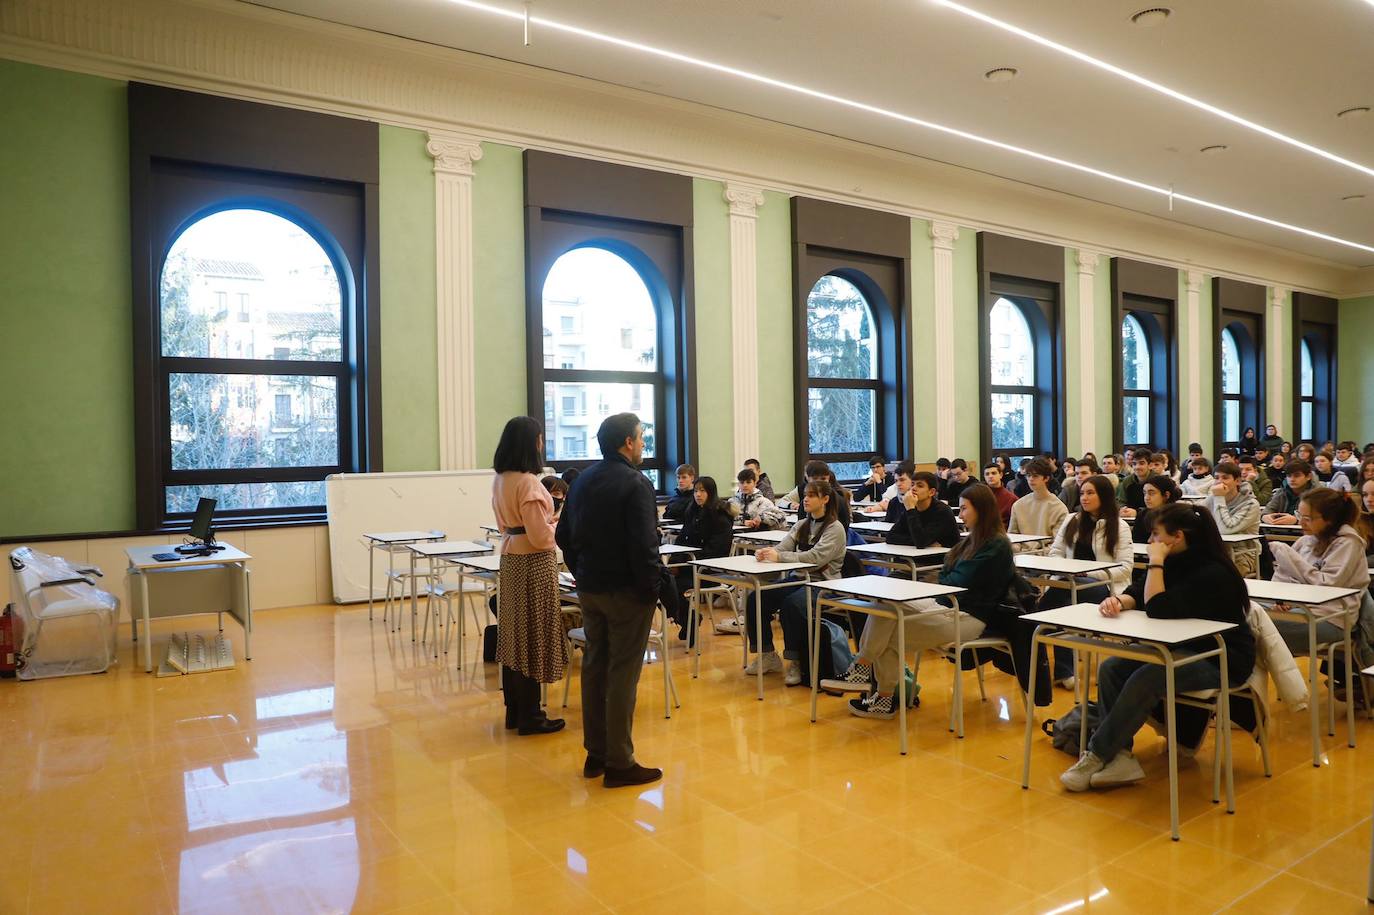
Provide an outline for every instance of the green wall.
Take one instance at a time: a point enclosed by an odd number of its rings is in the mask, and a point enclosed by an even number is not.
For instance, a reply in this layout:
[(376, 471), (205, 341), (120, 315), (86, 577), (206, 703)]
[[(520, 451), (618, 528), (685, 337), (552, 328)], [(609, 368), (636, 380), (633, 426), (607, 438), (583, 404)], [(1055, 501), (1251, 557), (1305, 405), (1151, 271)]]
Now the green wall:
[(391, 471), (431, 471), (439, 468), (436, 335), (436, 289), (435, 210), (433, 161), (425, 149), (427, 138), (425, 132), (382, 126), (379, 139), (379, 208), (381, 272), (382, 378), (384, 470)]
[(726, 481), (732, 481), (739, 468), (735, 466), (733, 452), (733, 343), (730, 288), (731, 284), (729, 214), (722, 182), (693, 179), (693, 232), (696, 390), (698, 446), (696, 452), (699, 473), (715, 477), (721, 489), (726, 489)]
[(760, 453), (758, 458), (780, 496), (795, 484), (799, 469), (794, 466), (795, 431), (794, 427), (792, 245), (789, 195), (775, 192), (764, 192), (765, 203), (757, 211), (756, 239), (757, 249), (757, 279)]
[(977, 256), (976, 230), (960, 227), (954, 250), (954, 322), (955, 386), (957, 391), (969, 393), (959, 395), (956, 413), (956, 455), (938, 455), (950, 458), (963, 457), (968, 461), (981, 460), (980, 410), (975, 407), (980, 377), (978, 329)]
[(1374, 345), (1374, 295), (1358, 298), (1341, 300), (1338, 307), (1338, 352), (1337, 367), (1339, 391), (1337, 401), (1337, 431), (1340, 438), (1354, 439), (1360, 445), (1374, 440)]
[(127, 113), (125, 83), (0, 60), (0, 247), (0, 391), (4, 392), (3, 446), (0, 450), (0, 536), (133, 529), (135, 522)]
[(483, 156), (474, 165), (473, 196), (473, 264), (476, 386), (477, 466), (489, 466), (504, 425), (511, 417), (528, 413), (526, 384), (525, 257), (523, 170), (523, 154), (519, 148), (493, 143), (482, 143)]
[(933, 462), (937, 457), (937, 405), (934, 398), (936, 379), (936, 360), (933, 249), (929, 220), (913, 219), (911, 223), (911, 253), (910, 257), (912, 314), (911, 390), (903, 399), (903, 408), (910, 404), (913, 410), (914, 461)]

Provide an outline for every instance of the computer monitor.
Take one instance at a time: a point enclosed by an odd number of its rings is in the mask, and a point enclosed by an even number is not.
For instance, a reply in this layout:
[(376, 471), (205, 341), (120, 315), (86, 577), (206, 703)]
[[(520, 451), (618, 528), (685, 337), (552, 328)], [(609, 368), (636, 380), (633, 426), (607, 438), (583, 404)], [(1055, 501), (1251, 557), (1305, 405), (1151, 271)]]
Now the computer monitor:
[(216, 499), (201, 497), (199, 501), (189, 532), (190, 537), (209, 547), (214, 544), (213, 530), (211, 526), (213, 514), (217, 503)]

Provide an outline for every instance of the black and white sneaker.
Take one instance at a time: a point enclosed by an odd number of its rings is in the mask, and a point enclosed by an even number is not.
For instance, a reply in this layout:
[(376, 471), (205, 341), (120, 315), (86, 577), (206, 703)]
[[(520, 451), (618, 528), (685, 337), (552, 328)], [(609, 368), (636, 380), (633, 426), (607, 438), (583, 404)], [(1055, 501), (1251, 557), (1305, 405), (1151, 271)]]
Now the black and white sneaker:
[(875, 687), (874, 673), (872, 665), (855, 659), (840, 677), (822, 679), (819, 684), (819, 688), (828, 692), (845, 693), (853, 692), (866, 693), (872, 692)]
[(885, 719), (891, 719), (896, 716), (894, 696), (872, 693), (866, 696), (850, 700), (849, 705), (850, 713), (858, 717)]

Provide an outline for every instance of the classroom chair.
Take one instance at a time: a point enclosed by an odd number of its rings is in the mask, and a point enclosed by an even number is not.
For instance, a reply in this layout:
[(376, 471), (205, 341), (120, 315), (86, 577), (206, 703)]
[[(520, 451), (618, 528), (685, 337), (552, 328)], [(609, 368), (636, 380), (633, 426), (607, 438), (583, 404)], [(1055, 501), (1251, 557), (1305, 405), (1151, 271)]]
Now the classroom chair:
[[(671, 712), (674, 707), (680, 708), (681, 704), (672, 675), (670, 652), (670, 642), (667, 631), (670, 621), (662, 604), (658, 602), (655, 609), (655, 621), (657, 628), (651, 625), (645, 651), (658, 650), (658, 657), (664, 672), (664, 710), (665, 718), (671, 718)], [(567, 635), (569, 650), (569, 663), (565, 672), (565, 688), (562, 707), (568, 708), (572, 670), (571, 657), (573, 649), (581, 649), (585, 652), (586, 644), (585, 630), (581, 627), (577, 627), (570, 630)]]

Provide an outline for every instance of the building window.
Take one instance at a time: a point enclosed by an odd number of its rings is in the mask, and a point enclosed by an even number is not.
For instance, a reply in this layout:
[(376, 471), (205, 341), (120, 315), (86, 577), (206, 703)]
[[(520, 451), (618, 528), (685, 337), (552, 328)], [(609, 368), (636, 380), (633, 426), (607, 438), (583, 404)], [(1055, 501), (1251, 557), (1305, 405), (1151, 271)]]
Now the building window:
[[(343, 299), (336, 265), (319, 241), (303, 226), (274, 213), (253, 209), (228, 209), (199, 218), (176, 237), (163, 264), (159, 292), (160, 368), (167, 412), (163, 434), (170, 461), (165, 490), (165, 513), (191, 512), (202, 495), (218, 499), (221, 509), (256, 509), (323, 505), (323, 476), (342, 467), (339, 404), (347, 404), (349, 371), (343, 360)], [(222, 292), (211, 301), (201, 292), (211, 280), (255, 289), (276, 308), (246, 323), (221, 309)], [(254, 337), (271, 346), (271, 360), (232, 358)], [(284, 471), (298, 480), (254, 479)], [(257, 410), (256, 403), (272, 403), (272, 413)], [(271, 400), (255, 396), (273, 389)]]
[(1140, 320), (1135, 315), (1129, 314), (1122, 320), (1121, 333), (1123, 379), (1123, 444), (1128, 445), (1148, 444), (1151, 440), (1151, 395), (1150, 344)]
[(1238, 443), (1241, 435), (1242, 383), (1241, 350), (1234, 330), (1228, 327), (1223, 329), (1221, 339), (1222, 420), (1222, 431), (1224, 443), (1231, 444)]
[(1314, 437), (1313, 425), (1315, 402), (1315, 374), (1310, 343), (1304, 338), (1300, 343), (1301, 356), (1300, 379), (1300, 437), (1305, 441), (1313, 441)]
[(238, 298), (239, 309), (238, 316), (239, 322), (246, 323), (251, 320), (251, 316), (249, 306), (249, 293), (239, 293)]
[(858, 479), (868, 472), (868, 458), (875, 452), (877, 440), (878, 344), (873, 313), (865, 296), (854, 283), (836, 275), (826, 275), (817, 282), (807, 297), (807, 384), (808, 452), (814, 457), (828, 462), (839, 479)]
[[(660, 463), (655, 445), (656, 409), (663, 383), (658, 350), (658, 313), (649, 287), (637, 269), (621, 255), (605, 248), (588, 246), (575, 248), (557, 259), (545, 278), (542, 296), (545, 318), (543, 338), (546, 349), (561, 352), (561, 369), (544, 372), (545, 403), (557, 405), (545, 434), (547, 457), (552, 463), (601, 458), (595, 435), (602, 415), (634, 411), (644, 423), (644, 466), (655, 467)], [(625, 333), (621, 326), (628, 319), (633, 336), (647, 342), (641, 348), (627, 350), (622, 344)], [(586, 406), (589, 391), (597, 401), (599, 417), (588, 418)], [(575, 369), (576, 364), (596, 366), (591, 370)], [(576, 315), (559, 314), (572, 309)]]
[(992, 453), (1009, 455), (1015, 464), (1021, 457), (1032, 457), (1045, 448), (1038, 444), (1043, 437), (1040, 420), (1047, 398), (1040, 382), (1043, 370), (1037, 344), (1036, 322), (1040, 316), (1039, 307), (1033, 300), (998, 296), (988, 315), (988, 360)]
[(1120, 431), (1117, 438), (1123, 447), (1140, 446), (1171, 447), (1175, 433), (1173, 428), (1171, 327), (1172, 303), (1126, 297), (1121, 324), (1121, 372)]

